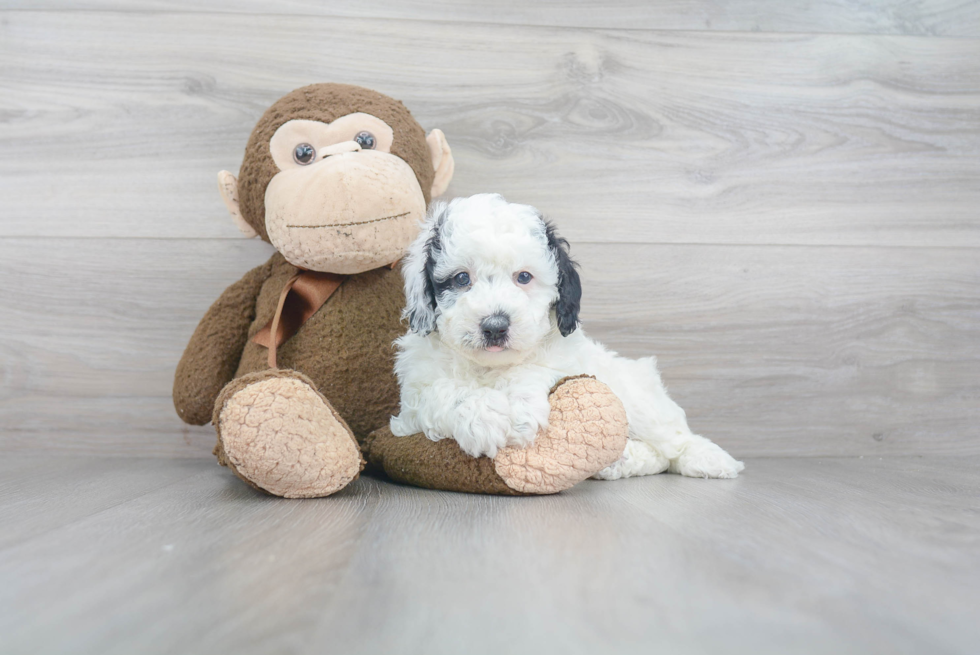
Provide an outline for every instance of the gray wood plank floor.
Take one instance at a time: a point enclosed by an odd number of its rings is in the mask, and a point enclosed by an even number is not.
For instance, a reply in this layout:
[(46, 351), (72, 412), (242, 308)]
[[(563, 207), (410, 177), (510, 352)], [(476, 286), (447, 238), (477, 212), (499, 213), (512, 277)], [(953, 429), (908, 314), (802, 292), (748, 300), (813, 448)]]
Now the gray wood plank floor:
[(975, 619), (980, 600), (980, 457), (749, 459), (746, 474), (734, 481), (693, 480), (667, 475), (613, 482), (589, 481), (559, 496), (515, 499), (432, 492), (365, 478), (328, 500), (292, 501), (260, 496), (209, 460), (69, 458), (21, 455), (0, 458), (0, 653), (426, 653), (606, 653), (610, 652), (737, 653), (975, 653), (980, 631)]

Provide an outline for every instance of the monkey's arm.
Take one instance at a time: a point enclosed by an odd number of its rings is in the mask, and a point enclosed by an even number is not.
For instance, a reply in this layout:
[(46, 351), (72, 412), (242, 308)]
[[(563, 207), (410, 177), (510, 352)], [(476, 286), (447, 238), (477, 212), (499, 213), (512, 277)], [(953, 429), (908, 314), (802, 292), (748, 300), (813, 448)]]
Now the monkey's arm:
[(551, 412), (548, 429), (540, 431), (533, 444), (523, 447), (510, 446), (499, 450), (495, 457), (473, 457), (465, 453), (455, 438), (432, 441), (422, 433), (406, 436), (394, 436), (391, 427), (374, 431), (362, 443), (362, 452), (370, 467), (383, 472), (396, 481), (428, 488), (488, 494), (548, 494), (566, 489), (613, 464), (622, 456), (627, 443), (629, 427), (624, 406), (607, 386), (588, 376), (562, 379), (551, 391), (548, 398)]
[(174, 406), (181, 419), (190, 424), (203, 425), (211, 420), (215, 402), (221, 390), (234, 376), (248, 338), (248, 330), (255, 317), (256, 300), (263, 284), (270, 274), (270, 263), (266, 263), (248, 272), (243, 278), (226, 289), (205, 314), (195, 330), (176, 369), (173, 391)]

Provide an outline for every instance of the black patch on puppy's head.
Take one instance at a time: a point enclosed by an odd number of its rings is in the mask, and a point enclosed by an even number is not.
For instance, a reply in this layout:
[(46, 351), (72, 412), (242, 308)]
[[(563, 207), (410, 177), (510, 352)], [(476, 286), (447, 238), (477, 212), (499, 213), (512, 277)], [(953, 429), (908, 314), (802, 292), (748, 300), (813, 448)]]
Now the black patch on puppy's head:
[(423, 248), (424, 262), (421, 273), (424, 278), (423, 282), (425, 299), (422, 306), (415, 305), (408, 308), (407, 315), (411, 330), (416, 333), (425, 336), (431, 333), (435, 328), (437, 313), (437, 298), (444, 283), (436, 280), (434, 273), (437, 257), (442, 251), (441, 232), (446, 216), (445, 210), (435, 221), (430, 235)]
[(555, 304), (556, 317), (559, 330), (562, 336), (568, 336), (578, 327), (582, 290), (580, 278), (576, 269), (578, 265), (568, 255), (569, 246), (568, 242), (557, 234), (554, 226), (543, 218), (548, 246), (555, 259), (558, 271), (558, 289), (559, 297)]

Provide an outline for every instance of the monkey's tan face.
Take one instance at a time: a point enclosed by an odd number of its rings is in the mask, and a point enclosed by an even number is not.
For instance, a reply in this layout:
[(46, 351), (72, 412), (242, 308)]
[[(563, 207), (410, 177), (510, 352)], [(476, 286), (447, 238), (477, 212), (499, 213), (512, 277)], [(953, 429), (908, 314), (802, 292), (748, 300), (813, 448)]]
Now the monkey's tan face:
[(273, 177), (265, 192), (266, 228), (271, 242), (290, 263), (310, 270), (343, 274), (355, 274), (383, 266), (398, 259), (417, 234), (426, 209), (424, 195), (413, 170), (404, 160), (390, 153), (394, 132), (385, 122), (369, 114), (357, 113), (344, 116), (329, 124), (306, 120), (292, 120), (281, 126), (270, 141), (271, 154), (280, 172)]

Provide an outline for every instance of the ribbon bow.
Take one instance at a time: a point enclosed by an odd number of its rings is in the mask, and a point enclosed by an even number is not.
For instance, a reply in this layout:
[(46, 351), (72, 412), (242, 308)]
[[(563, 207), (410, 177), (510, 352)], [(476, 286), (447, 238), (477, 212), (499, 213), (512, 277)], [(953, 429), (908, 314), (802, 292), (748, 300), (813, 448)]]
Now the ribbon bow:
[[(251, 339), (255, 343), (268, 348), (268, 363), (271, 368), (277, 368), (277, 348), (297, 333), (301, 326), (318, 311), (349, 276), (301, 269), (298, 273), (290, 278), (281, 291), (274, 317)], [(389, 268), (394, 269), (398, 262), (391, 263)]]

